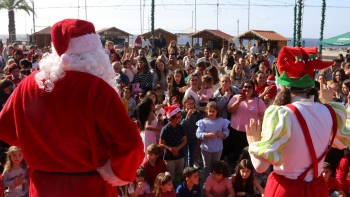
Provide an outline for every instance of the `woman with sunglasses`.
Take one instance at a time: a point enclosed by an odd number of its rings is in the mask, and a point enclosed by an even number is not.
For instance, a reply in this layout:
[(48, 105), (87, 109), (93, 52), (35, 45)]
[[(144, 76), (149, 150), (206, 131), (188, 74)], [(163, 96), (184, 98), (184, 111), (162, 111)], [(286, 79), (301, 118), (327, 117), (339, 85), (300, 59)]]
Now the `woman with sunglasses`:
[(231, 115), (230, 120), (231, 124), (230, 125), (234, 131), (229, 134), (232, 135), (233, 156), (231, 160), (235, 165), (239, 156), (244, 148), (249, 145), (246, 136), (246, 130), (245, 125), (248, 125), (251, 119), (253, 118), (257, 120), (261, 118), (264, 113), (266, 108), (265, 104), (262, 99), (256, 96), (254, 88), (254, 82), (250, 80), (245, 80), (242, 89), (242, 93), (237, 95), (233, 96), (229, 102), (227, 108), (228, 111)]

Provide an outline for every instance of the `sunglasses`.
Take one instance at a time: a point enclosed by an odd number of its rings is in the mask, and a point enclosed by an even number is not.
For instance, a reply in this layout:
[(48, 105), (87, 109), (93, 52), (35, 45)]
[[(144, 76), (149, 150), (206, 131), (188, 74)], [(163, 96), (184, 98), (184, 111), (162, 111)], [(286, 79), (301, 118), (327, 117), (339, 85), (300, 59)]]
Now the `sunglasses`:
[(243, 86), (244, 89), (252, 89), (254, 87), (250, 86)]

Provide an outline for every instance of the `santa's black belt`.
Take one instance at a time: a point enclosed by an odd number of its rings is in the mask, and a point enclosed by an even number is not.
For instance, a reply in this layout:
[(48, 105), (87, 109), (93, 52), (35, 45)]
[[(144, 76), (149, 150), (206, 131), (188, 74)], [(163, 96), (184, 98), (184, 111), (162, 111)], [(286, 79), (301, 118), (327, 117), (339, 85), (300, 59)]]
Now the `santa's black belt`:
[(98, 175), (99, 173), (95, 170), (88, 172), (48, 172), (37, 170), (35, 170), (42, 173), (53, 174), (65, 175), (74, 176), (89, 176)]

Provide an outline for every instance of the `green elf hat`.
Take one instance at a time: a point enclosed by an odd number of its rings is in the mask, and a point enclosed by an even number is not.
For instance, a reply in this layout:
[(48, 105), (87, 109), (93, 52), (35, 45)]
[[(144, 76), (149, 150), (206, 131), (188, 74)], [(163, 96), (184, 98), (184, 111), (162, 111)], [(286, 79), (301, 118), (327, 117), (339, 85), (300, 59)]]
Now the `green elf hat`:
[(302, 88), (306, 88), (311, 87), (315, 85), (314, 70), (320, 70), (328, 67), (332, 65), (332, 62), (323, 62), (317, 57), (318, 52), (316, 47), (301, 48), (299, 47), (283, 47), (280, 52), (278, 57), (277, 68), (277, 72), (276, 74), (278, 83), (284, 86), (289, 87)]

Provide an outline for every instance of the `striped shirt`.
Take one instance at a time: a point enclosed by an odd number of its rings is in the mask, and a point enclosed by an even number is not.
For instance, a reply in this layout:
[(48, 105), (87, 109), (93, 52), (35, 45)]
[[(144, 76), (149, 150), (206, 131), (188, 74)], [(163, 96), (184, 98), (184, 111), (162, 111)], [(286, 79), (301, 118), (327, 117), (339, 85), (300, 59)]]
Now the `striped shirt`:
[(147, 72), (143, 74), (137, 75), (136, 73), (134, 76), (132, 84), (133, 83), (140, 83), (140, 88), (142, 88), (144, 90), (151, 90), (152, 88), (152, 75), (150, 71)]

